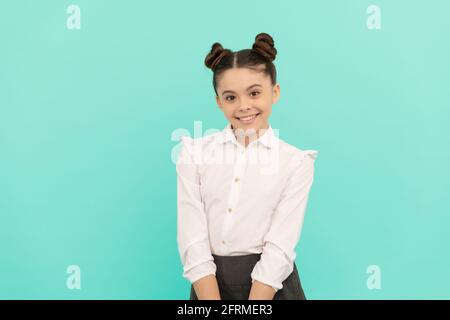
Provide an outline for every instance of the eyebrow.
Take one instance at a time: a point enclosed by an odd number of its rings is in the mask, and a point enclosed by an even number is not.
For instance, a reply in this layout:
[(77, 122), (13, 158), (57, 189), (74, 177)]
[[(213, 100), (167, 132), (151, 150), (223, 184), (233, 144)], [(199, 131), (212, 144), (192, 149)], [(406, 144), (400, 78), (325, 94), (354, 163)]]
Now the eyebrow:
[[(247, 91), (256, 86), (263, 87), (259, 84), (254, 84), (250, 86), (246, 89)], [(225, 90), (222, 94), (222, 96), (226, 93), (228, 92), (233, 93), (235, 93), (231, 90)]]

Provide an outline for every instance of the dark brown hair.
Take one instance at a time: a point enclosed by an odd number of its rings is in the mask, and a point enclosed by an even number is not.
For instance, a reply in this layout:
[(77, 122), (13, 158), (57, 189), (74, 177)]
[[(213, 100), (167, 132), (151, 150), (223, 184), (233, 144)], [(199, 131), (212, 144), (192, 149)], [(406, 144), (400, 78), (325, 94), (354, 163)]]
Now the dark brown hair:
[[(220, 43), (216, 42), (212, 45), (211, 51), (207, 55), (205, 59), (205, 65), (213, 71), (213, 86), (217, 96), (217, 79), (221, 73), (228, 69), (235, 68), (250, 68), (256, 70), (260, 70), (271, 77), (272, 83), (274, 86), (276, 83), (276, 69), (272, 61), (275, 59), (277, 52), (272, 37), (266, 33), (260, 33), (255, 37), (255, 41), (251, 49), (245, 49), (235, 52), (228, 49), (224, 49)], [(259, 68), (264, 64), (264, 69)]]

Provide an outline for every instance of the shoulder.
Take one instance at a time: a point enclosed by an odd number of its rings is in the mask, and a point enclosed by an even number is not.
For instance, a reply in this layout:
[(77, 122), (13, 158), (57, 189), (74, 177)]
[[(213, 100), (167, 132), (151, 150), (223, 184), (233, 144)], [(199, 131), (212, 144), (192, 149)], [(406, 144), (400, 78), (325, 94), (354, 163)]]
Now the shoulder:
[(318, 155), (318, 150), (312, 149), (303, 149), (295, 146), (284, 141), (280, 140), (280, 149), (284, 156), (287, 161), (286, 166), (288, 174), (290, 180), (296, 183), (300, 183), (303, 181), (310, 181), (314, 176), (314, 171), (315, 161)]
[(196, 138), (193, 138), (189, 136), (185, 135), (186, 136), (181, 136), (180, 139), (182, 141), (183, 147), (184, 147), (190, 151), (193, 151), (193, 147), (196, 146), (200, 146), (204, 148), (211, 146), (219, 141), (221, 137), (221, 132), (215, 132), (217, 133), (209, 134), (209, 135)]
[(314, 161), (317, 157), (319, 152), (318, 150), (310, 149), (302, 149), (288, 143), (281, 139), (278, 139), (279, 143), (280, 152), (287, 157), (287, 158), (292, 159), (293, 162)]
[(222, 138), (221, 132), (217, 132), (208, 135), (196, 138), (193, 138), (187, 135), (180, 137), (181, 143), (181, 152), (180, 156), (184, 156), (193, 157), (197, 155), (201, 156), (201, 154), (210, 150), (214, 147), (217, 142), (220, 142), (221, 136)]

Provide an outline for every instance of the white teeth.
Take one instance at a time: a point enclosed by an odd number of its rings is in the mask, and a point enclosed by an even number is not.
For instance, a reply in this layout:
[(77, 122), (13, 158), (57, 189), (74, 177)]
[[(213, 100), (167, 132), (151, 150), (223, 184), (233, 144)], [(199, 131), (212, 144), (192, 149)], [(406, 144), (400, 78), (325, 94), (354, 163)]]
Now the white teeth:
[(240, 118), (240, 120), (247, 121), (252, 120), (257, 116), (255, 115), (251, 115), (253, 116), (244, 117)]

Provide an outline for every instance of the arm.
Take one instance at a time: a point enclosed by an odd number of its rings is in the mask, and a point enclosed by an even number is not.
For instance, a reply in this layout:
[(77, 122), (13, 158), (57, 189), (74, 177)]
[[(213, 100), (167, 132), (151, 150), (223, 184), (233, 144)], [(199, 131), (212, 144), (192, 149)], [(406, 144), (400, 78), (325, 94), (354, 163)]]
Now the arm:
[[(282, 282), (293, 272), (293, 265), (296, 255), (295, 248), (299, 240), (310, 189), (313, 183), (314, 171), (314, 162), (318, 152), (314, 150), (305, 150), (301, 158), (296, 160), (294, 165), (293, 172), (288, 179), (286, 186), (282, 193), (281, 198), (274, 212), (270, 228), (264, 238), (264, 245), (260, 260), (255, 266), (251, 275), (253, 283), (250, 296), (249, 298), (262, 297), (266, 297), (271, 300), (269, 286), (275, 293), (283, 287)], [(259, 281), (267, 286), (260, 286)]]
[(182, 137), (182, 148), (176, 165), (177, 171), (177, 188), (178, 208), (177, 239), (180, 257), (183, 265), (183, 276), (189, 280), (193, 285), (199, 299), (213, 299), (220, 298), (218, 288), (217, 282), (215, 278), (216, 268), (211, 252), (207, 222), (206, 216), (200, 192), (200, 181), (198, 173), (198, 169), (193, 156), (194, 144), (192, 139), (188, 137)]
[(263, 283), (257, 280), (255, 280), (252, 285), (249, 297), (249, 300), (272, 300), (276, 292), (276, 290), (270, 286)]
[(215, 275), (209, 275), (207, 276), (202, 278), (196, 281), (193, 285), (195, 291), (198, 299), (201, 300), (221, 300), (220, 293)]

